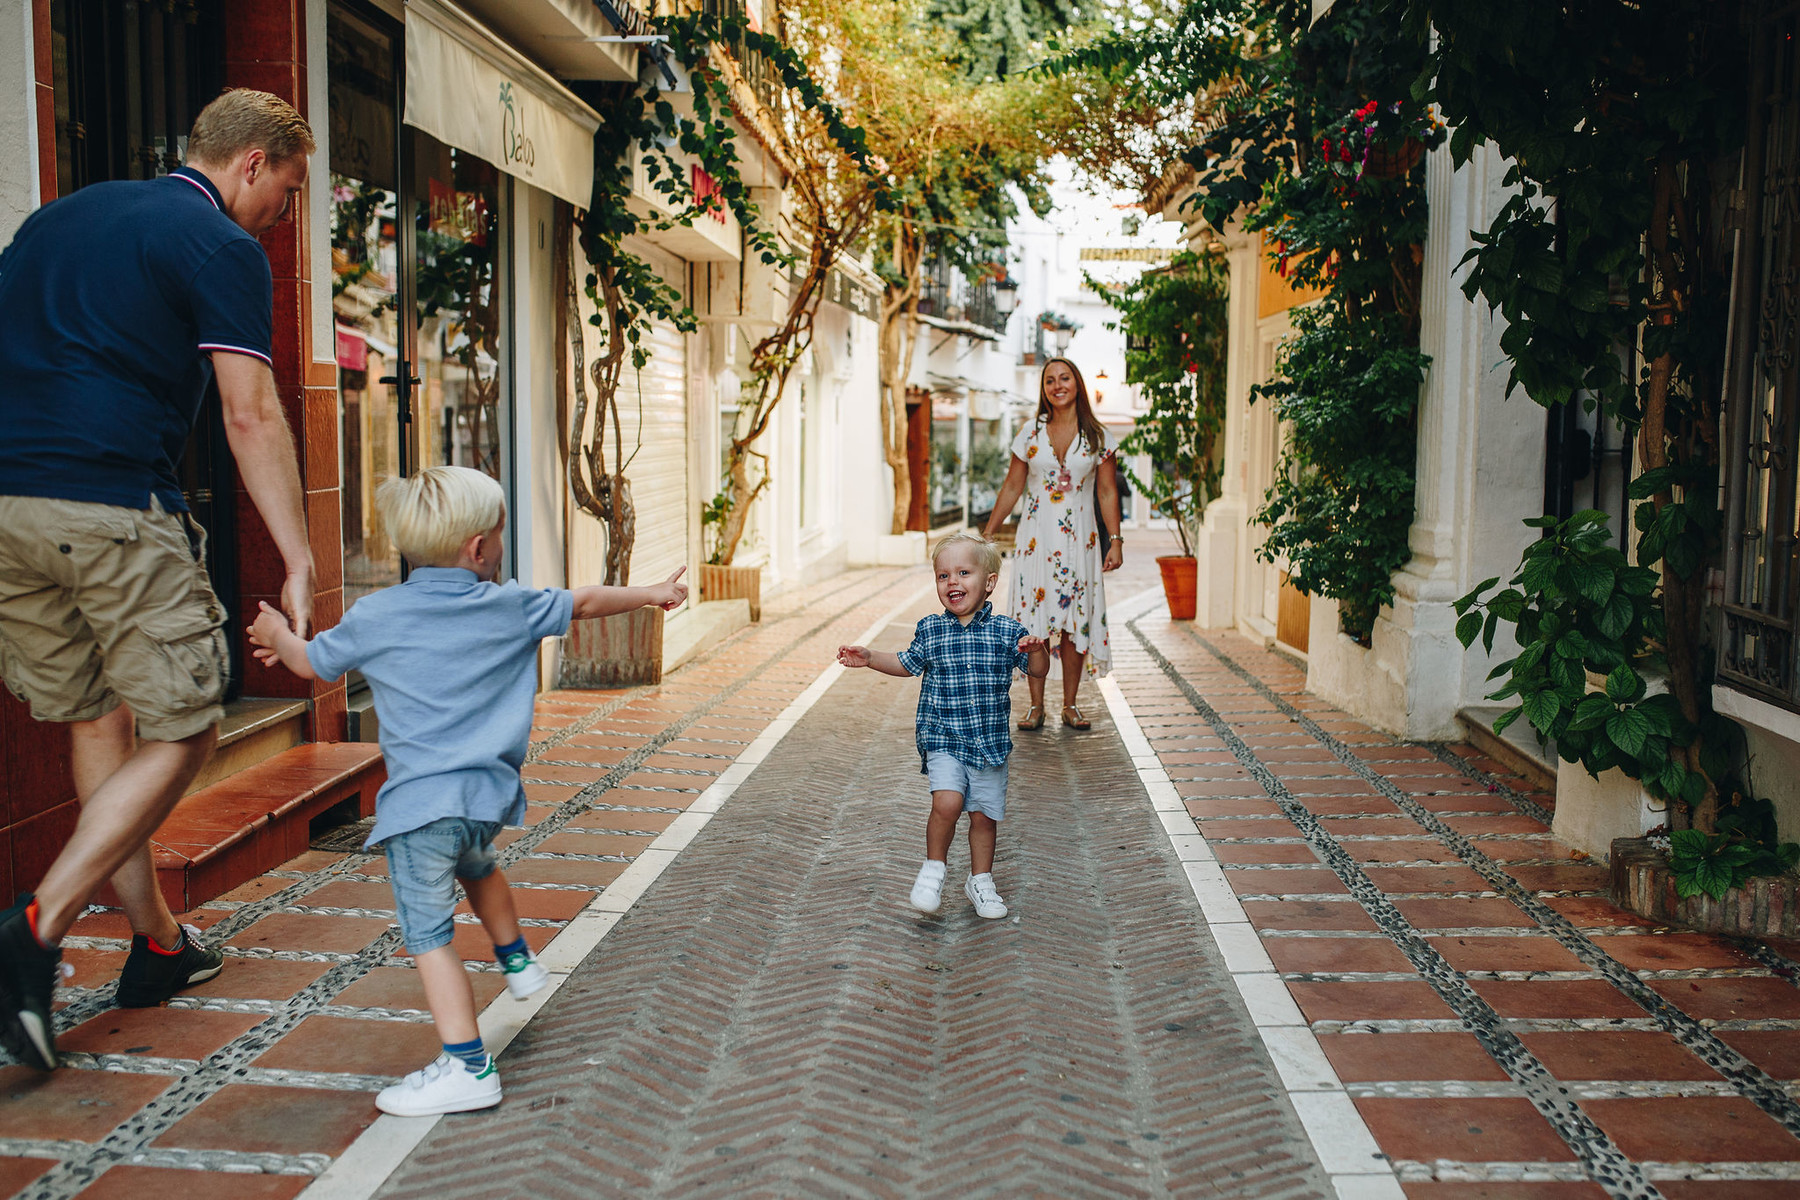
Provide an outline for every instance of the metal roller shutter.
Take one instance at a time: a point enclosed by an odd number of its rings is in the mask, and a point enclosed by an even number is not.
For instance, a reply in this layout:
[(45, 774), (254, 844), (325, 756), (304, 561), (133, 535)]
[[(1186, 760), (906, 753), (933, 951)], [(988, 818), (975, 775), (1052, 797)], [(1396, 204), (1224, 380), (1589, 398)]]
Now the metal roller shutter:
[[(646, 338), (651, 357), (641, 372), (634, 372), (628, 363), (622, 377), (618, 399), (627, 453), (635, 441), (642, 442), (628, 470), (637, 511), (636, 538), (630, 570), (630, 583), (642, 586), (665, 578), (677, 567), (690, 562), (688, 540), (689, 518), (686, 336), (670, 323), (657, 321)], [(681, 286), (686, 276), (678, 259), (650, 256), (668, 280)]]

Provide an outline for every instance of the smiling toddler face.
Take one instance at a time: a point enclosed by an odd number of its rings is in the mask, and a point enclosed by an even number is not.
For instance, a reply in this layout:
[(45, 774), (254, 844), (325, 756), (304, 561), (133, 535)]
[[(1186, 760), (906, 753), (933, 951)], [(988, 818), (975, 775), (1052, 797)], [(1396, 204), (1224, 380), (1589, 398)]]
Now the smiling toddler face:
[(938, 597), (945, 608), (964, 622), (981, 608), (998, 583), (998, 575), (984, 571), (979, 552), (972, 545), (952, 545), (942, 548), (933, 563)]

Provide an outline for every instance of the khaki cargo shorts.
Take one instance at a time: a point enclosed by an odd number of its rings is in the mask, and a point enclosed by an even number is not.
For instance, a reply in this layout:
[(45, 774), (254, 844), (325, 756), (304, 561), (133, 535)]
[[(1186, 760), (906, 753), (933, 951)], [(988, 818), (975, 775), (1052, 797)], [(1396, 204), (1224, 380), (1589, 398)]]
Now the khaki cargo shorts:
[(184, 514), (167, 514), (153, 498), (150, 510), (36, 497), (0, 496), (0, 676), (41, 722), (92, 721), (127, 703), (145, 741), (177, 741), (199, 733), (223, 718), (221, 702), (228, 668), (223, 612), (204, 569), (204, 532)]

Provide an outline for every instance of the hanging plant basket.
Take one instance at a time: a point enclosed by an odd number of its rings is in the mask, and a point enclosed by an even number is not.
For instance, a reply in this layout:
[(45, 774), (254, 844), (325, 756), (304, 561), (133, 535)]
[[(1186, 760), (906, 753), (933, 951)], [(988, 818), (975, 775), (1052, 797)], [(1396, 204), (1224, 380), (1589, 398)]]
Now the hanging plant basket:
[(1426, 147), (1421, 140), (1409, 138), (1395, 145), (1378, 144), (1370, 147), (1364, 174), (1386, 179), (1396, 179), (1406, 177), (1423, 158)]

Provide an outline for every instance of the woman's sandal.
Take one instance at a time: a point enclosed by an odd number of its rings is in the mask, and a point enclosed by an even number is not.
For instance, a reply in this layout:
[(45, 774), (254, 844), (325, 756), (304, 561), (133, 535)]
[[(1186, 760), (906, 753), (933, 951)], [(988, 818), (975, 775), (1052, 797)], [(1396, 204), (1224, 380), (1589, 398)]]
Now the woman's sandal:
[(1041, 707), (1034, 705), (1028, 708), (1026, 715), (1017, 722), (1017, 729), (1024, 731), (1029, 731), (1041, 729), (1045, 715)]
[(1073, 705), (1067, 705), (1062, 708), (1062, 720), (1064, 725), (1079, 730), (1087, 730), (1091, 728), (1091, 722), (1085, 718), (1078, 707)]

